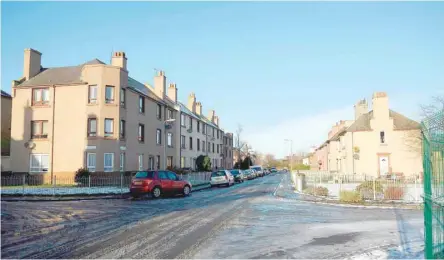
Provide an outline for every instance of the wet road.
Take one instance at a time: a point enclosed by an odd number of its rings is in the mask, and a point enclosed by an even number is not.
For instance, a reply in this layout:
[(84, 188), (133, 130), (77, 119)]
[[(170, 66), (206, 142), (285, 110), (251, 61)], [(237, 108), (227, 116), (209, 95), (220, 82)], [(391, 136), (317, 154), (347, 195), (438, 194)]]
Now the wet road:
[(298, 200), (291, 191), (288, 175), (282, 174), (275, 174), (226, 188), (217, 188), (193, 193), (191, 197), (141, 201), (121, 200), (75, 201), (67, 202), (2, 202), (2, 235), (1, 254), (2, 258), (337, 258), (341, 258), (378, 248), (388, 252), (398, 245), (402, 245), (403, 258), (415, 254), (415, 246), (422, 241), (422, 212), (413, 210), (371, 209), (348, 208), (316, 205)]

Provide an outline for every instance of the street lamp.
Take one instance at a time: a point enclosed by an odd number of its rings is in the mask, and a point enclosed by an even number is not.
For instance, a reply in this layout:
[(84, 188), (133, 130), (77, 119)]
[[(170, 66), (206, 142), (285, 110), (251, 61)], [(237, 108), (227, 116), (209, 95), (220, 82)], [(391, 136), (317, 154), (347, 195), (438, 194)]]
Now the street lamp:
[(164, 151), (164, 157), (163, 168), (165, 171), (167, 167), (166, 166), (167, 158), (166, 154), (168, 142), (167, 144), (167, 129), (169, 129), (171, 128), (171, 124), (175, 122), (175, 119), (168, 119), (164, 121), (164, 125), (165, 131), (164, 136), (165, 134)]
[(292, 150), (293, 140), (289, 139), (284, 139), (285, 142), (290, 142), (290, 172), (292, 172), (292, 168), (293, 156)]

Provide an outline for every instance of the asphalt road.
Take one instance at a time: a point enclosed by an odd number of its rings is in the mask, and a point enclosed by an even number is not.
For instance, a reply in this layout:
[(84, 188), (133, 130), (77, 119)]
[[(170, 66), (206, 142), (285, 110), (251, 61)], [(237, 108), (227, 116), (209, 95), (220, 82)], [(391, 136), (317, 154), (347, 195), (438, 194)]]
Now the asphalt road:
[(418, 257), (417, 252), (422, 244), (422, 212), (413, 210), (347, 208), (334, 206), (323, 206), (299, 201), (291, 191), (288, 174), (275, 174), (226, 188), (215, 188), (194, 193), (188, 198), (171, 198), (156, 200), (108, 200), (53, 202), (2, 202), (1, 217), (1, 258), (190, 258), (342, 258), (377, 250), (384, 252), (390, 256), (403, 258)]

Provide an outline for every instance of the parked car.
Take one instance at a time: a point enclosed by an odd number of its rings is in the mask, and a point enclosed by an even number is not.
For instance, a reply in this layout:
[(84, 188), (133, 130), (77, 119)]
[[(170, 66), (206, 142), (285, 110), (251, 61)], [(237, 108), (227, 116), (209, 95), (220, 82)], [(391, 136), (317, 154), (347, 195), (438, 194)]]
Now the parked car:
[(252, 169), (256, 171), (257, 172), (257, 176), (259, 177), (263, 177), (264, 176), (264, 172), (262, 166), (258, 165), (254, 165), (249, 167), (251, 168), (249, 169)]
[(276, 167), (272, 167), (270, 170), (272, 174), (273, 173), (277, 172), (277, 171)]
[(239, 169), (234, 169), (229, 172), (234, 176), (235, 182), (239, 182), (240, 183), (244, 182), (245, 178), (246, 178), (243, 171)]
[(251, 180), (255, 178), (256, 178), (256, 172), (255, 174), (254, 170), (249, 169), (247, 170), (242, 171), (244, 172), (244, 176), (245, 176), (247, 180)]
[(227, 170), (219, 170), (212, 173), (210, 181), (211, 187), (218, 186), (223, 186), (221, 185), (228, 186), (228, 187), (234, 184), (235, 182), (234, 176)]
[(192, 190), (192, 186), (190, 182), (181, 179), (176, 173), (169, 171), (138, 171), (133, 179), (132, 179), (130, 187), (130, 192), (131, 196), (136, 198), (145, 195), (152, 195), (153, 198), (158, 198), (164, 195), (174, 195), (181, 194), (188, 197)]

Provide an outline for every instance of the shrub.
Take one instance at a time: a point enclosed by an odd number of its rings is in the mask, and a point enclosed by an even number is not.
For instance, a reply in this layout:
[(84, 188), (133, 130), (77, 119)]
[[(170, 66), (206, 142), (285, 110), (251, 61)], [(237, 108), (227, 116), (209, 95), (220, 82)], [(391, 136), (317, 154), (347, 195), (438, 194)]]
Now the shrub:
[(389, 187), (385, 189), (384, 194), (384, 198), (390, 200), (400, 200), (403, 198), (404, 194), (404, 189), (401, 187)]
[(211, 171), (211, 159), (207, 156), (202, 155), (198, 156), (196, 160), (196, 164), (198, 171)]
[(374, 197), (374, 193), (376, 193), (376, 197), (379, 198), (383, 196), (383, 187), (380, 181), (375, 181), (375, 187), (373, 187), (374, 183), (373, 181), (365, 181), (356, 187), (356, 191), (360, 194), (363, 199), (373, 199)]
[(308, 186), (303, 192), (307, 194), (318, 196), (328, 196), (328, 192), (329, 192), (327, 188), (325, 187), (320, 186), (318, 187)]
[(91, 174), (88, 169), (84, 168), (80, 168), (76, 171), (75, 176), (75, 182), (79, 183), (84, 186), (88, 185), (88, 178)]
[(361, 195), (358, 191), (341, 191), (340, 194), (340, 200), (341, 202), (352, 203), (360, 203), (364, 200), (363, 199)]

